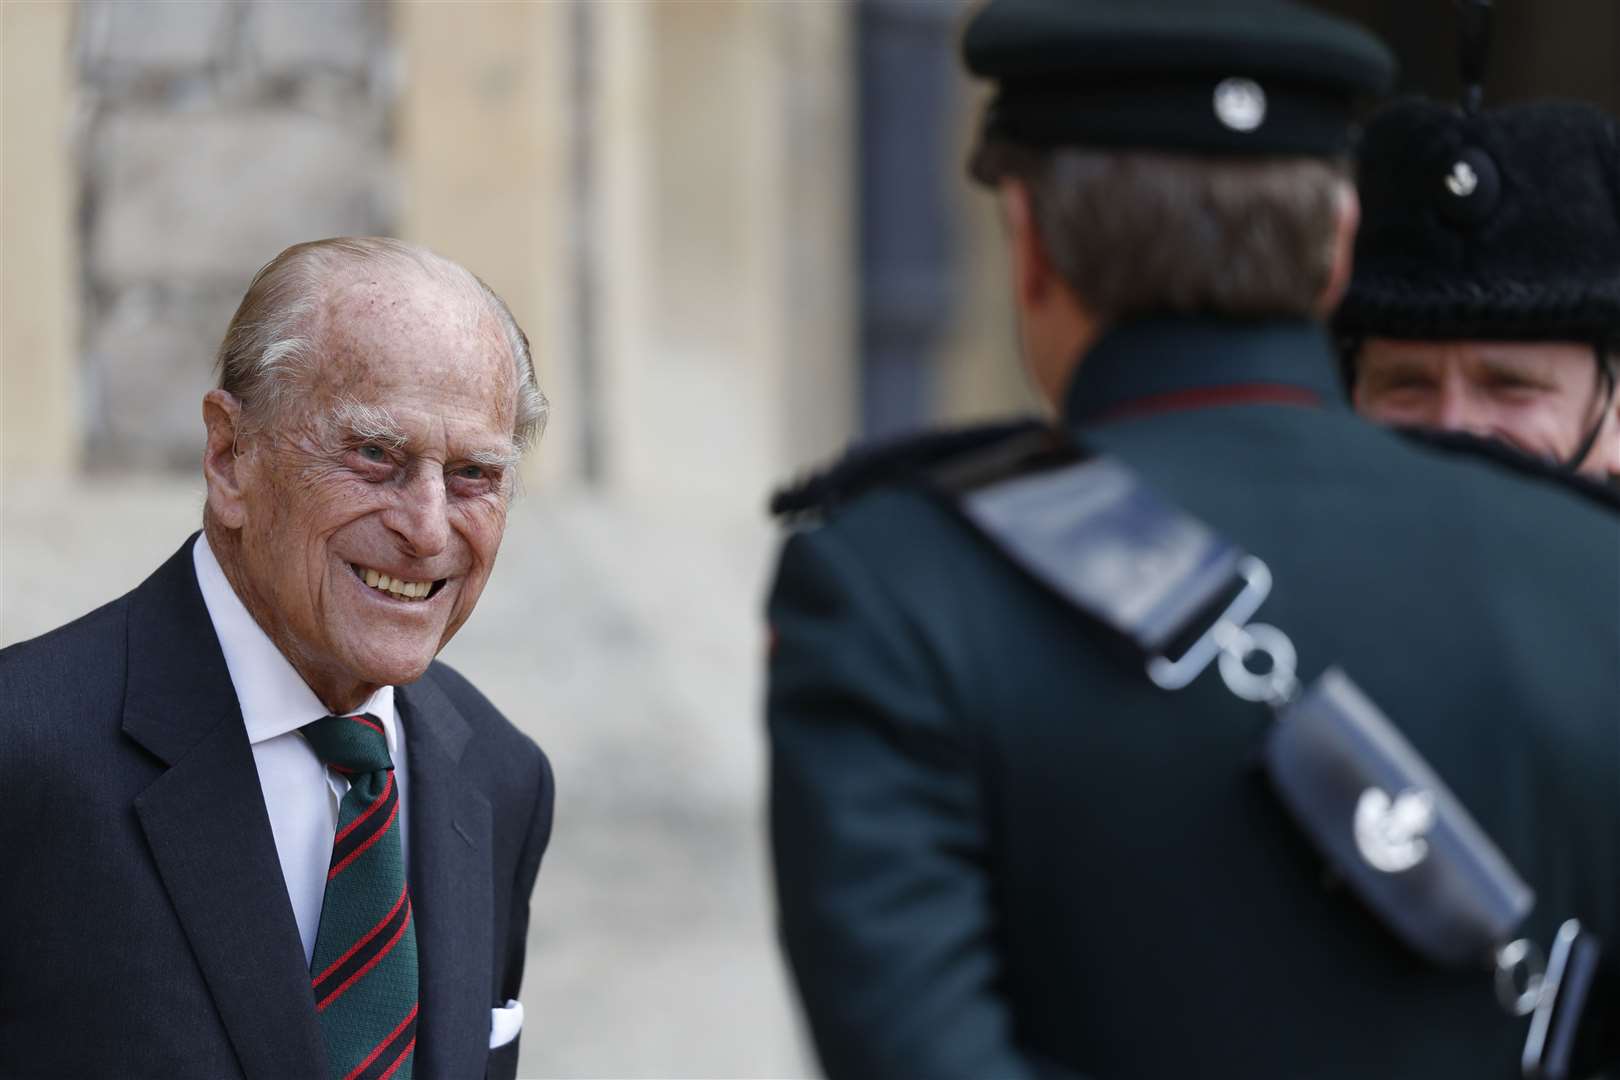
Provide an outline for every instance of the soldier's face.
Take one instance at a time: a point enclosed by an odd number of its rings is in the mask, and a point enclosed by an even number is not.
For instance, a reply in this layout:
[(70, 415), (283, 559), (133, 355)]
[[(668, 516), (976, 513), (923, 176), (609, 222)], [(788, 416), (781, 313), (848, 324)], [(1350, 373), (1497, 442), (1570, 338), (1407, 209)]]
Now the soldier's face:
[(1597, 476), (1620, 472), (1620, 424), (1613, 401), (1605, 405), (1605, 389), (1590, 345), (1556, 342), (1415, 341), (1375, 338), (1367, 340), (1357, 360), (1353, 399), (1359, 412), (1380, 423), (1467, 432), (1504, 441), (1534, 456), (1566, 462), (1595, 425), (1601, 424), (1596, 442), (1580, 464), (1581, 471)]

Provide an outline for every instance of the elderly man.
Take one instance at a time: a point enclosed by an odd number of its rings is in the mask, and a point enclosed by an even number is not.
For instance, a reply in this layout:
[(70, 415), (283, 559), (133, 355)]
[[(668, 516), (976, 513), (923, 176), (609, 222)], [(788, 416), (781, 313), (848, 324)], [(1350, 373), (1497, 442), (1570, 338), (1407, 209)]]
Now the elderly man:
[(434, 658), (471, 614), (495, 564), (520, 454), (546, 417), (525, 338), (503, 303), (466, 269), (397, 240), (341, 238), (290, 247), (254, 277), (220, 348), (221, 386), (204, 396), (205, 528), (133, 592), (45, 636), (0, 651), (0, 926), (0, 1075), (31, 1077), (460, 1078), (515, 1075), (529, 896), (550, 834), (553, 790), (547, 758), (466, 681)]
[(1620, 339), (1620, 123), (1595, 106), (1572, 102), (1532, 102), (1476, 111), (1413, 98), (1389, 107), (1369, 124), (1360, 155), (1359, 182), (1363, 208), (1352, 286), (1336, 317), (1356, 407), (1367, 417), (1394, 425), (1463, 432), (1500, 441), (1552, 464), (1595, 479), (1620, 478), (1620, 395), (1616, 394)]
[[(1386, 83), (1391, 60), (1376, 40), (1303, 4), (1255, 0), (990, 0), (966, 28), (968, 66), (997, 83), (972, 173), (994, 191), (1010, 249), (1010, 284), (1027, 368), (1056, 415), (1053, 423), (935, 435), (862, 454), (776, 500), (795, 519), (770, 600), (771, 827), (783, 939), (821, 1060), (832, 1078), (1204, 1077), (1417, 1080), (1517, 1077), (1525, 1054), (1551, 1077), (1583, 1013), (1577, 1061), (1615, 1062), (1617, 965), (1598, 970), (1587, 931), (1620, 936), (1620, 522), (1579, 495), (1480, 460), (1411, 446), (1343, 408), (1335, 354), (1322, 319), (1346, 282), (1357, 204), (1342, 167), (1355, 93)], [(1526, 1008), (1561, 1017), (1539, 1042)], [(1530, 979), (1537, 949), (1553, 959), (1546, 983)]]

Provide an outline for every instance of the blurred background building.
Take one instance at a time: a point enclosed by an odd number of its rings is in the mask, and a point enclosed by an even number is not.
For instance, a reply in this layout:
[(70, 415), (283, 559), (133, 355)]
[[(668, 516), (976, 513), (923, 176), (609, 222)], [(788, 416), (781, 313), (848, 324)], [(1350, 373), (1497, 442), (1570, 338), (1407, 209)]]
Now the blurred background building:
[[(552, 753), (559, 777), (557, 832), (534, 899), (523, 1076), (787, 1076), (813, 1072), (774, 946), (761, 806), (760, 611), (774, 541), (762, 510), (769, 487), (856, 438), (1031, 408), (1018, 373), (993, 205), (961, 179), (977, 101), (955, 64), (963, 0), (558, 0), (554, 2), (317, 2), (301, 0), (2, 0), (0, 19), (0, 646), (35, 635), (131, 588), (200, 522), (200, 403), (223, 328), (254, 270), (289, 243), (325, 235), (387, 233), (423, 243), (473, 268), (506, 298), (529, 333), (554, 414), (514, 511), (501, 565), (474, 618), (445, 654)], [(1501, 0), (1492, 99), (1561, 93), (1620, 108), (1620, 6), (1609, 0)], [(1405, 88), (1454, 96), (1453, 28), (1448, 0), (1320, 0), (1373, 24), (1403, 55)]]

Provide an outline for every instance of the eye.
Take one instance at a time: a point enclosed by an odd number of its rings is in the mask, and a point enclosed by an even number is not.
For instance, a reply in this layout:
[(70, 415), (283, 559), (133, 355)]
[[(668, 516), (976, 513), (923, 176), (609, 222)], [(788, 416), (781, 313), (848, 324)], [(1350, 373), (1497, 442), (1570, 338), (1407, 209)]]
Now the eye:
[(1511, 375), (1500, 375), (1491, 379), (1488, 384), (1491, 389), (1499, 392), (1514, 393), (1524, 393), (1537, 391), (1542, 388), (1538, 384), (1528, 379)]
[(470, 480), (480, 480), (486, 477), (487, 473), (484, 467), (474, 464), (460, 466), (452, 472), (459, 478)]
[(362, 458), (369, 462), (376, 463), (384, 463), (387, 459), (387, 452), (381, 447), (375, 444), (364, 444), (359, 447), (357, 451)]

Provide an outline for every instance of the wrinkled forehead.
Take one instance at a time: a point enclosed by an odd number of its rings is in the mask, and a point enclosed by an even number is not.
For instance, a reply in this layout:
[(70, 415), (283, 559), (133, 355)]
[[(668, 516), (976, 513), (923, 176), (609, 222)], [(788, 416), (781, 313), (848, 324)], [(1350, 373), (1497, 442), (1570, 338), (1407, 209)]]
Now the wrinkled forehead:
[(338, 271), (326, 285), (315, 331), (318, 359), (308, 387), (315, 395), (365, 399), (378, 395), (440, 391), (460, 397), (483, 397), (495, 408), (515, 412), (517, 379), (512, 352), (499, 318), (472, 277), (456, 272), (435, 273), (409, 268), (361, 266)]

